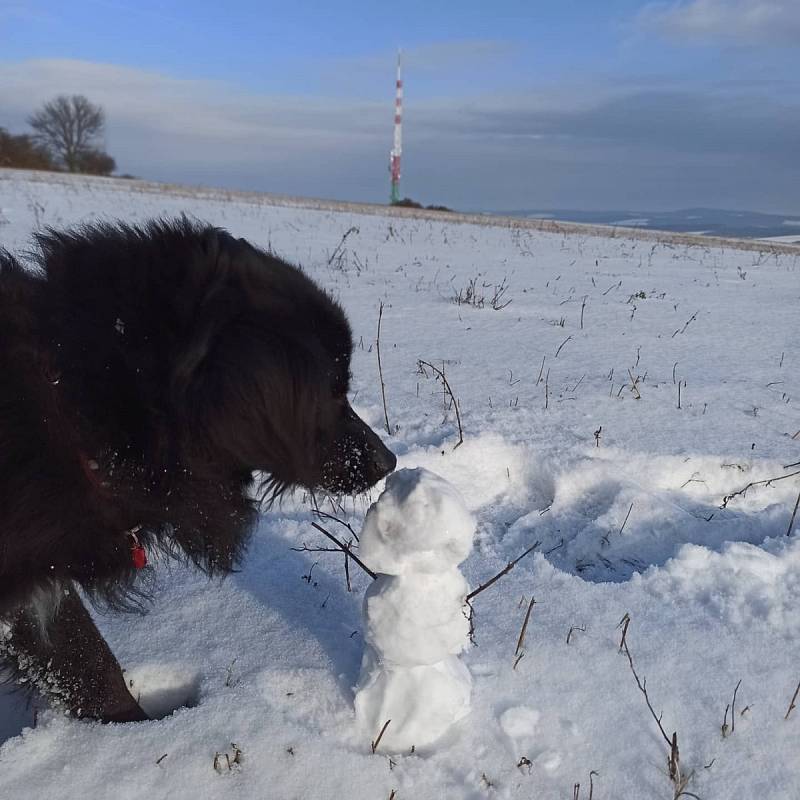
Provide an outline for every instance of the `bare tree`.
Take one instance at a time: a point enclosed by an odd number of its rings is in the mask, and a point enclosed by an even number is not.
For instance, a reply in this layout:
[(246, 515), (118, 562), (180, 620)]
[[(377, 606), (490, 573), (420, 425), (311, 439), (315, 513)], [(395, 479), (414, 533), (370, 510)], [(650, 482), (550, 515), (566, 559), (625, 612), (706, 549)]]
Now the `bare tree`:
[(98, 152), (97, 141), (103, 134), (105, 121), (103, 108), (92, 103), (84, 95), (60, 95), (44, 104), (41, 108), (29, 117), (28, 122), (35, 132), (34, 136), (37, 142), (48, 149), (68, 172), (81, 172), (82, 162), (88, 153)]

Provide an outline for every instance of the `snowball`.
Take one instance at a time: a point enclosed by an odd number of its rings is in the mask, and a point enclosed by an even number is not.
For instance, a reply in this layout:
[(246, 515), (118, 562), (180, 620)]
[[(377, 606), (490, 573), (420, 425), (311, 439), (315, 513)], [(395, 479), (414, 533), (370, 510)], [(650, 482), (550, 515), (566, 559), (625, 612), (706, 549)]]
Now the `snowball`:
[(362, 668), (362, 677), (355, 701), (357, 719), (374, 740), (387, 720), (391, 720), (380, 742), (379, 750), (391, 752), (408, 751), (412, 745), (418, 748), (431, 744), (441, 737), (450, 727), (469, 713), (471, 686), (471, 676), (466, 667), (454, 656), (428, 666), (388, 668), (377, 663), (374, 652), (368, 647)]
[(365, 563), (377, 572), (398, 575), (408, 572), (442, 572), (460, 564), (470, 552), (476, 525), (475, 520), (457, 489), (441, 477), (424, 469), (402, 469), (387, 477), (385, 490), (367, 513), (360, 541), (360, 554)]
[(450, 655), (458, 654), (464, 650), (468, 641), (469, 623), (463, 611), (468, 585), (461, 573), (454, 568), (438, 575), (420, 573), (397, 576), (380, 575), (368, 589), (364, 602), (364, 614), (366, 621), (365, 640), (381, 654), (382, 660), (405, 666), (432, 664)]

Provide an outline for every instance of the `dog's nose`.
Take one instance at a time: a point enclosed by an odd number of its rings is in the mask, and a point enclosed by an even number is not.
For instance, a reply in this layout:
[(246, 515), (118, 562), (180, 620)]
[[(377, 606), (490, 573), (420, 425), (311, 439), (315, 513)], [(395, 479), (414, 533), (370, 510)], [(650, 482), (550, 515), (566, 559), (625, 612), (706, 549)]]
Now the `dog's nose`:
[(378, 445), (376, 451), (373, 455), (373, 460), (374, 468), (378, 474), (379, 479), (390, 473), (395, 469), (397, 462), (396, 457), (382, 442), (378, 441)]

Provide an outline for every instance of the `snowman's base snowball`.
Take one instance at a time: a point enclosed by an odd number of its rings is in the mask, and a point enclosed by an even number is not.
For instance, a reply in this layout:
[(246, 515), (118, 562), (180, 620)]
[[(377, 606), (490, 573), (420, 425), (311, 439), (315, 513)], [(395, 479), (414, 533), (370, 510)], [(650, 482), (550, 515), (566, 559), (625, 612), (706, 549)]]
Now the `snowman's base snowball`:
[(392, 668), (379, 664), (373, 651), (369, 647), (365, 653), (360, 682), (356, 690), (355, 707), (358, 722), (374, 742), (386, 720), (391, 720), (380, 742), (379, 749), (385, 752), (404, 752), (434, 743), (454, 724), (469, 713), (472, 680), (468, 670), (454, 655), (432, 665)]

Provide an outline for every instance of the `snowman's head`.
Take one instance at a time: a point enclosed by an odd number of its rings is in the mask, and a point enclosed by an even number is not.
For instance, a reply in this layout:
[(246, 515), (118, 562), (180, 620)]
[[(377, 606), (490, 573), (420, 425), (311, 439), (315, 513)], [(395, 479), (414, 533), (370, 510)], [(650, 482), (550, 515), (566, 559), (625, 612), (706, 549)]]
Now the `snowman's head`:
[(370, 508), (366, 517), (360, 540), (360, 555), (370, 568), (381, 573), (398, 575), (412, 572), (435, 573), (455, 568), (465, 559), (471, 550), (476, 524), (475, 519), (457, 488), (437, 474), (421, 468), (400, 470), (388, 476), (385, 490)]

